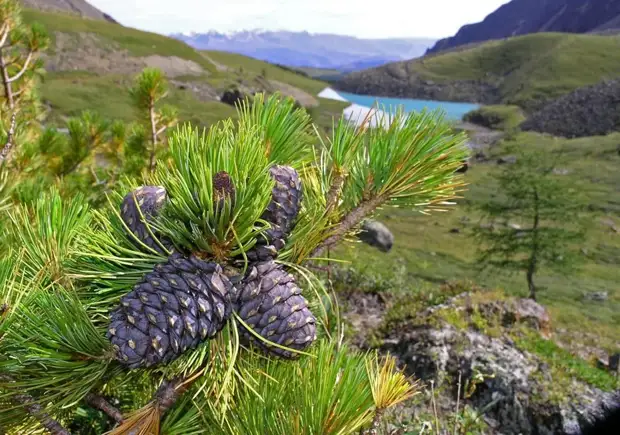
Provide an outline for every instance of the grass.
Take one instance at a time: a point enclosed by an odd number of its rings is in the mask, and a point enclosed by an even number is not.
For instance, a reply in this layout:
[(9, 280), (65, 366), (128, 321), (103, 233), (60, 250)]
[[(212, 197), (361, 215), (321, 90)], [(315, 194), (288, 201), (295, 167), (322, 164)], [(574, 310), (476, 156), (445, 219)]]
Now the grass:
[(484, 106), (478, 109), (471, 111), (464, 115), (463, 120), (469, 122), (493, 129), (502, 130), (509, 130), (517, 128), (526, 118), (520, 107), (512, 105), (492, 105), (488, 106)]
[[(568, 351), (562, 348), (552, 341), (542, 338), (539, 334), (529, 331), (519, 336), (515, 336), (515, 342), (517, 347), (523, 350), (534, 354), (540, 357), (551, 366), (554, 370), (563, 372), (563, 378), (569, 378), (574, 377), (582, 381), (605, 391), (614, 391), (617, 387), (617, 380), (612, 374), (596, 368), (579, 358), (574, 356)], [(554, 375), (554, 381), (558, 382), (558, 377)]]
[[(96, 35), (101, 45), (111, 49), (126, 50), (130, 55), (138, 57), (151, 55), (174, 56), (195, 62), (204, 68), (205, 73), (198, 76), (181, 76), (175, 78), (182, 81), (202, 82), (214, 87), (220, 93), (234, 84), (251, 82), (259, 87), (265, 78), (282, 82), (315, 96), (328, 84), (277, 66), (242, 55), (214, 51), (200, 52), (180, 41), (153, 33), (138, 30), (103, 21), (86, 19), (75, 16), (25, 9), (23, 13), (26, 22), (39, 22), (47, 28), (52, 40), (50, 52), (54, 52), (57, 32), (72, 35), (80, 33), (91, 33)], [(42, 99), (52, 108), (45, 123), (62, 127), (67, 117), (79, 115), (83, 110), (95, 110), (105, 118), (131, 121), (136, 119), (136, 113), (131, 104), (127, 91), (132, 83), (133, 76), (118, 74), (101, 75), (86, 71), (63, 71), (60, 64), (60, 70), (48, 73), (41, 88)], [(234, 107), (215, 101), (201, 101), (192, 92), (171, 86), (167, 102), (178, 107), (181, 122), (191, 122), (199, 126), (207, 126), (223, 119), (236, 116)], [(316, 123), (322, 127), (330, 128), (333, 116), (339, 116), (346, 104), (318, 98), (319, 106), (308, 109)], [(226, 71), (218, 70), (216, 65), (226, 67)]]
[(570, 92), (576, 88), (597, 83), (603, 79), (617, 77), (620, 72), (620, 36), (585, 35), (554, 33), (538, 33), (488, 42), (464, 50), (434, 55), (404, 62), (395, 63), (364, 72), (374, 77), (375, 82), (399, 82), (399, 89), (407, 86), (407, 81), (413, 85), (422, 80), (446, 84), (458, 81), (479, 81), (497, 88), (502, 104), (517, 105), (528, 109), (539, 106), (544, 102)]
[[(590, 225), (586, 242), (575, 249), (584, 249), (582, 266), (564, 274), (542, 269), (536, 278), (539, 285), (545, 288), (539, 292), (539, 301), (549, 308), (555, 326), (577, 331), (597, 331), (600, 337), (600, 347), (617, 348), (620, 335), (620, 289), (618, 285), (618, 269), (620, 265), (620, 235), (601, 223), (602, 218), (612, 219), (620, 227), (620, 175), (617, 170), (620, 160), (615, 148), (620, 141), (620, 134), (569, 140), (529, 133), (518, 133), (510, 143), (526, 147), (539, 145), (562, 151), (568, 162), (563, 167), (589, 200), (591, 209), (585, 215)], [(484, 201), (495, 189), (486, 180), (486, 176), (497, 167), (492, 163), (473, 165), (466, 175), (469, 190), (451, 211), (428, 216), (402, 209), (384, 209), (377, 217), (388, 226), (394, 234), (395, 242), (391, 252), (384, 254), (364, 244), (354, 243), (343, 245), (334, 254), (349, 261), (351, 268), (379, 282), (392, 283), (388, 291), (413, 294), (434, 284), (457, 280), (471, 280), (484, 287), (503, 289), (507, 294), (527, 297), (527, 287), (525, 277), (494, 272), (481, 274), (476, 269), (476, 246), (468, 235), (472, 227), (479, 224), (479, 217), (467, 206), (477, 201)], [(606, 290), (610, 298), (604, 303), (584, 300), (583, 293)], [(491, 155), (491, 159), (503, 154), (504, 145), (500, 145)]]
[[(93, 109), (99, 112), (104, 118), (131, 121), (136, 119), (136, 112), (131, 103), (127, 89), (131, 86), (132, 78), (127, 76), (118, 75), (96, 76), (86, 73), (63, 73), (50, 73), (44, 83), (41, 90), (43, 100), (49, 102), (52, 106), (52, 111), (46, 123), (61, 125), (66, 117), (79, 115), (83, 110)], [(198, 101), (191, 91), (172, 88), (166, 102), (175, 105), (179, 110), (179, 117), (181, 122), (191, 122), (198, 126), (208, 126), (222, 119), (236, 116), (235, 109), (231, 106), (215, 101), (211, 102)]]
[(217, 63), (227, 66), (231, 71), (224, 75), (225, 77), (232, 75), (232, 73), (241, 71), (240, 75), (246, 75), (250, 73), (254, 75), (263, 75), (267, 79), (280, 81), (292, 85), (309, 93), (314, 96), (327, 86), (326, 83), (303, 76), (279, 67), (275, 65), (246, 56), (240, 54), (209, 50), (204, 52), (208, 57)]
[(151, 55), (172, 56), (194, 61), (208, 71), (215, 71), (215, 66), (199, 53), (183, 42), (157, 34), (143, 31), (100, 20), (92, 20), (70, 15), (25, 9), (22, 14), (25, 22), (38, 22), (43, 24), (52, 38), (52, 51), (55, 40), (55, 32), (70, 33), (93, 33), (105, 42), (111, 43), (135, 56), (147, 56)]

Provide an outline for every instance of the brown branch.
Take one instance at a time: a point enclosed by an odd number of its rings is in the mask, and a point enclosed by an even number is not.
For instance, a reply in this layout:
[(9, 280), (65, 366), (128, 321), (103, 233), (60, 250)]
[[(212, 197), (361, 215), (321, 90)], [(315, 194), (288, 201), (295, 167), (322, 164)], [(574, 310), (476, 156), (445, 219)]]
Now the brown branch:
[(337, 172), (333, 180), (329, 190), (326, 197), (326, 214), (330, 213), (337, 204), (340, 195), (344, 184), (345, 178), (344, 174), (338, 169)]
[(160, 415), (162, 415), (173, 406), (176, 401), (186, 392), (197, 378), (189, 379), (179, 377), (169, 381), (164, 381), (156, 393), (156, 404), (159, 410)]
[(9, 34), (10, 33), (10, 29), (7, 23), (4, 23), (0, 31), (2, 35), (0, 38), (0, 49), (5, 48), (4, 45), (5, 44)]
[(165, 126), (161, 128), (156, 132), (157, 137), (158, 136), (164, 132), (166, 129), (167, 131), (168, 126)]
[(28, 413), (37, 419), (48, 431), (54, 435), (70, 435), (70, 432), (54, 419), (47, 414), (42, 406), (35, 401), (33, 397), (27, 394), (16, 394), (12, 399), (16, 402), (20, 403)]
[(5, 94), (10, 110), (14, 110), (14, 100), (10, 81), (9, 80), (8, 72), (3, 53), (0, 50), (0, 72), (2, 76), (3, 85)]
[(26, 71), (31, 61), (33, 56), (33, 52), (31, 51), (30, 51), (27, 56), (21, 69), (16, 75), (10, 78), (8, 78), (8, 82), (11, 83), (19, 79)]
[(333, 233), (333, 234), (323, 241), (310, 255), (310, 257), (317, 257), (326, 249), (335, 245), (343, 238), (369, 214), (382, 204), (386, 199), (385, 197), (380, 195), (364, 201), (357, 207), (352, 210), (347, 214)]
[(115, 421), (118, 423), (123, 423), (124, 419), (122, 414), (117, 408), (112, 405), (104, 398), (98, 395), (89, 392), (85, 399), (86, 403), (92, 407), (98, 409), (102, 411)]
[(155, 116), (155, 112), (154, 101), (152, 98), (149, 104), (149, 114), (151, 126), (151, 132), (152, 148), (150, 154), (149, 164), (149, 168), (151, 172), (154, 170), (155, 164), (155, 154), (157, 142), (157, 130)]
[(14, 112), (11, 117), (11, 121), (9, 131), (8, 131), (6, 143), (0, 152), (0, 164), (2, 164), (8, 157), (14, 145), (14, 138), (16, 119), (16, 115)]
[[(38, 420), (44, 428), (45, 427), (52, 435), (70, 435), (72, 434), (58, 422), (45, 412), (44, 408), (30, 395), (26, 393), (21, 393), (10, 397), (10, 400), (22, 406), (30, 415)], [(6, 375), (0, 376), (0, 380), (9, 382), (13, 379)]]

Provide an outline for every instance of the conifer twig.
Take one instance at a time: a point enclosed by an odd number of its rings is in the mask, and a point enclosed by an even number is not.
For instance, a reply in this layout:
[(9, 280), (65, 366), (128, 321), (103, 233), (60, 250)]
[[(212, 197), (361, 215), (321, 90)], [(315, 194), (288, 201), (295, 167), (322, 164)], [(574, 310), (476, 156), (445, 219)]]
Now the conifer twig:
[(16, 119), (16, 115), (14, 111), (11, 117), (10, 127), (7, 134), (7, 138), (6, 142), (4, 146), (0, 152), (0, 164), (2, 164), (7, 158), (14, 145), (14, 138)]
[(385, 197), (378, 195), (362, 202), (347, 214), (337, 227), (333, 234), (327, 238), (311, 253), (310, 257), (317, 257), (326, 249), (335, 245), (351, 230), (357, 225), (369, 214), (385, 201)]
[[(70, 435), (72, 434), (57, 421), (51, 417), (37, 401), (30, 395), (26, 393), (22, 393), (11, 396), (11, 401), (21, 405), (30, 415), (38, 420), (44, 428), (45, 427), (52, 435)], [(12, 378), (6, 375), (1, 375), (0, 380), (11, 382)]]
[(111, 418), (118, 423), (123, 423), (124, 419), (122, 413), (115, 407), (111, 404), (103, 397), (89, 392), (85, 399), (88, 404), (92, 407), (101, 410)]

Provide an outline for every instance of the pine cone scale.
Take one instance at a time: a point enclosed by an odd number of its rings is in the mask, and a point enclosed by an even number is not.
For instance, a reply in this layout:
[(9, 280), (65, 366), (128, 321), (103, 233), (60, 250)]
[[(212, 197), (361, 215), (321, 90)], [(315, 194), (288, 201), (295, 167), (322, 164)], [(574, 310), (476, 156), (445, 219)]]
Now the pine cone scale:
[(232, 285), (219, 266), (213, 263), (210, 264), (196, 258), (187, 259), (179, 254), (173, 254), (167, 262), (159, 265), (154, 271), (147, 274), (141, 283), (137, 284), (132, 291), (123, 297), (120, 306), (112, 313), (108, 336), (117, 352), (117, 359), (132, 368), (150, 366), (173, 360), (188, 349), (194, 348), (203, 341), (211, 338), (224, 327), (232, 311)]

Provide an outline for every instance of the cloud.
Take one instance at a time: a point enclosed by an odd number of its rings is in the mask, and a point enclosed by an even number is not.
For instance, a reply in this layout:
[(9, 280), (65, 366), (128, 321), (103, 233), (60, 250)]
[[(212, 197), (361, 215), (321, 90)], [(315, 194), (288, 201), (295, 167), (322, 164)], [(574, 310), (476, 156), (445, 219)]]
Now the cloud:
[(479, 21), (507, 0), (477, 0), (469, 2), (461, 0), (171, 0), (89, 0), (92, 4), (126, 25), (165, 34), (184, 31), (205, 32), (209, 30), (228, 31), (261, 28), (272, 30), (286, 30), (344, 34), (362, 37), (393, 37), (397, 36), (440, 37), (453, 35), (462, 24)]

